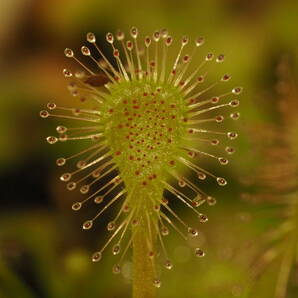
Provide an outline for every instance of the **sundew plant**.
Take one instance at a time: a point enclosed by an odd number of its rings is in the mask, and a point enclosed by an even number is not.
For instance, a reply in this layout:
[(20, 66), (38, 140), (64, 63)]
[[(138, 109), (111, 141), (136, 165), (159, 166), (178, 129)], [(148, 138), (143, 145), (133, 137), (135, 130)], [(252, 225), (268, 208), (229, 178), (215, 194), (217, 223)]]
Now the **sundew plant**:
[[(234, 149), (227, 144), (237, 138), (237, 132), (213, 128), (217, 125), (222, 125), (226, 115), (232, 121), (238, 119), (240, 114), (234, 110), (239, 104), (237, 97), (242, 91), (241, 87), (234, 87), (221, 94), (212, 94), (213, 88), (230, 80), (230, 74), (223, 74), (213, 83), (206, 82), (207, 68), (210, 63), (223, 63), (224, 54), (215, 55), (209, 52), (196, 67), (192, 65), (196, 52), (204, 43), (204, 38), (197, 38), (193, 43), (186, 37), (181, 38), (179, 50), (173, 59), (170, 49), (174, 39), (165, 30), (157, 31), (141, 40), (137, 28), (133, 27), (127, 41), (123, 32), (117, 32), (115, 36), (111, 33), (106, 33), (106, 41), (111, 47), (112, 59), (108, 59), (96, 42), (94, 33), (87, 33), (87, 40), (92, 47), (81, 46), (81, 54), (89, 58), (93, 64), (86, 64), (69, 48), (65, 48), (65, 56), (76, 61), (81, 67), (81, 71), (63, 70), (64, 76), (70, 80), (68, 87), (72, 95), (80, 99), (81, 107), (62, 107), (54, 103), (49, 103), (46, 110), (39, 112), (42, 118), (55, 117), (73, 123), (69, 126), (63, 123), (57, 127), (58, 136), (47, 136), (47, 142), (51, 144), (68, 141), (76, 141), (89, 142), (85, 149), (71, 156), (58, 158), (56, 162), (58, 166), (72, 164), (72, 169), (62, 174), (60, 178), (71, 192), (76, 189), (85, 195), (83, 200), (73, 203), (72, 208), (75, 212), (85, 207), (94, 208), (94, 217), (86, 220), (82, 225), (83, 230), (90, 230), (95, 222), (109, 207), (117, 206), (116, 216), (106, 225), (110, 235), (104, 246), (99, 248), (92, 256), (92, 262), (99, 262), (109, 246), (118, 259), (112, 270), (116, 274), (121, 272), (121, 265), (131, 246), (133, 253), (133, 294), (134, 298), (155, 297), (156, 288), (161, 286), (160, 273), (157, 264), (163, 264), (167, 270), (173, 267), (164, 238), (172, 231), (179, 233), (186, 241), (190, 237), (201, 237), (197, 229), (191, 226), (175, 212), (171, 205), (175, 201), (189, 208), (198, 219), (198, 224), (207, 222), (209, 218), (198, 210), (203, 203), (214, 205), (217, 200), (203, 191), (200, 186), (207, 177), (213, 179), (221, 186), (226, 186), (226, 179), (206, 170), (200, 166), (201, 159), (215, 159), (221, 165), (229, 164), (226, 155), (234, 153)], [(221, 146), (223, 152), (218, 156), (204, 150), (209, 147)], [(202, 258), (205, 254), (201, 247), (194, 247), (194, 255)], [(196, 179), (189, 178), (188, 171), (195, 175)], [(225, 114), (217, 114), (221, 111)]]

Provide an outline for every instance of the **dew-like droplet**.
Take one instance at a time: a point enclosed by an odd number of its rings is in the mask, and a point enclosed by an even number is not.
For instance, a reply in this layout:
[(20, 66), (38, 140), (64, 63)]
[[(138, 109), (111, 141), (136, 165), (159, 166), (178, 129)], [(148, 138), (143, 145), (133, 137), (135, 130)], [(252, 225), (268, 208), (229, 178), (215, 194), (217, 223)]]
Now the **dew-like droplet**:
[(120, 253), (121, 249), (119, 244), (115, 244), (112, 249), (113, 256), (114, 255), (116, 255)]
[(227, 165), (229, 161), (228, 160), (228, 159), (221, 157), (219, 157), (218, 160), (220, 163), (220, 164), (225, 165)]
[(189, 226), (188, 231), (189, 235), (193, 237), (199, 236), (198, 235), (198, 230), (194, 228), (190, 227)]
[(198, 257), (204, 257), (205, 256), (205, 252), (201, 249), (200, 248), (196, 248), (195, 251), (195, 255)]
[(200, 223), (205, 223), (209, 220), (208, 219), (207, 215), (203, 214), (201, 214), (200, 213), (199, 218)]
[(216, 58), (216, 62), (219, 63), (223, 62), (225, 57), (223, 54), (221, 54)]
[(59, 141), (63, 142), (67, 141), (68, 137), (69, 136), (65, 134), (61, 134), (59, 137)]
[(161, 284), (161, 280), (157, 278), (153, 280), (153, 284), (156, 288), (160, 288)]
[(164, 37), (164, 39), (168, 37), (168, 30), (165, 28), (161, 30), (161, 35), (163, 39)]
[(76, 184), (75, 182), (69, 182), (66, 187), (67, 187), (68, 190), (71, 191), (75, 189), (77, 185)]
[(109, 32), (109, 33), (106, 34), (106, 39), (108, 43), (112, 44), (114, 42), (114, 38), (113, 34)]
[(72, 204), (72, 209), (73, 211), (77, 211), (81, 209), (82, 205), (82, 203), (80, 202), (76, 202)]
[(58, 138), (54, 136), (50, 136), (46, 138), (46, 139), (49, 144), (55, 144), (58, 140)]
[(189, 40), (190, 39), (186, 36), (184, 36), (181, 41), (182, 45), (184, 46), (188, 44)]
[(208, 53), (205, 58), (206, 61), (212, 61), (214, 57), (214, 54), (210, 53)]
[(162, 226), (161, 228), (161, 232), (162, 236), (167, 236), (169, 234), (169, 230), (166, 226)]
[(66, 182), (70, 180), (72, 175), (70, 174), (72, 173), (65, 173), (61, 175), (60, 178), (61, 181)]
[(74, 56), (74, 54), (73, 50), (72, 50), (68, 48), (67, 47), (64, 51), (65, 56), (69, 58), (70, 58)]
[(107, 230), (109, 231), (113, 231), (116, 227), (116, 225), (114, 221), (112, 221), (108, 223), (107, 226)]
[(235, 132), (228, 132), (227, 135), (229, 139), (233, 140), (237, 138), (238, 136), (239, 135)]
[(57, 166), (61, 166), (65, 165), (66, 161), (66, 159), (64, 158), (58, 158), (56, 161)]
[(133, 48), (133, 44), (129, 39), (126, 43), (126, 46), (129, 51), (131, 51)]
[(135, 39), (137, 38), (138, 34), (138, 29), (136, 27), (132, 27), (130, 31), (131, 36)]
[(86, 38), (89, 43), (95, 43), (96, 42), (96, 38), (94, 34), (95, 33), (90, 32), (88, 34), (87, 32)]
[(219, 140), (217, 139), (212, 139), (211, 141), (211, 145), (214, 145), (215, 146), (219, 144)]
[(229, 104), (231, 107), (238, 107), (240, 103), (239, 100), (233, 99), (235, 100), (230, 101)]
[(200, 37), (196, 39), (196, 43), (195, 41), (197, 47), (198, 47), (204, 44), (205, 40), (203, 37)]
[(185, 181), (181, 179), (180, 181), (179, 179), (178, 185), (183, 188), (184, 187), (186, 186), (186, 182)]
[(97, 204), (99, 204), (103, 202), (103, 196), (97, 196), (94, 198), (94, 202)]
[(97, 262), (100, 261), (102, 257), (102, 253), (100, 252), (95, 252), (92, 256), (92, 260), (93, 262)]
[(232, 93), (236, 95), (240, 94), (242, 92), (243, 88), (241, 87), (236, 87), (232, 89)]
[(168, 36), (165, 41), (166, 45), (169, 46), (172, 44), (173, 40), (174, 39), (170, 36)]
[(218, 177), (216, 178), (218, 185), (223, 186), (225, 186), (227, 183), (226, 179), (225, 179), (221, 177)]
[(53, 110), (57, 108), (55, 107), (57, 107), (55, 103), (51, 102), (47, 104), (47, 108), (50, 110)]
[(222, 115), (219, 115), (215, 117), (215, 121), (218, 123), (219, 123), (223, 122), (224, 118)]
[(235, 149), (232, 147), (227, 146), (225, 149), (226, 152), (231, 155), (232, 154), (235, 152)]
[(41, 110), (43, 111), (40, 111), (40, 117), (43, 118), (48, 118), (50, 114), (49, 113), (49, 112), (45, 110)]
[(238, 120), (240, 116), (240, 113), (239, 112), (235, 112), (230, 114), (230, 118), (234, 120)]
[(81, 49), (82, 54), (85, 56), (90, 56), (91, 54), (90, 49), (88, 47), (84, 46), (82, 46)]
[(63, 134), (64, 133), (68, 130), (67, 129), (65, 126), (58, 126), (57, 125), (56, 130), (59, 134)]
[(151, 44), (151, 38), (148, 36), (146, 36), (145, 39), (145, 46), (148, 48)]
[(116, 37), (118, 41), (120, 41), (124, 40), (125, 36), (125, 34), (121, 31), (118, 30), (116, 34)]
[(210, 196), (206, 196), (208, 197), (206, 199), (209, 206), (214, 206), (217, 202), (215, 198)]
[(173, 265), (171, 261), (170, 260), (166, 260), (164, 264), (165, 268), (169, 270), (171, 270), (173, 267)]
[(160, 38), (160, 32), (159, 31), (155, 31), (153, 34), (153, 40), (156, 42), (158, 42)]
[(77, 168), (81, 169), (87, 165), (86, 161), (82, 160), (81, 160), (79, 161), (78, 161), (76, 165), (77, 167)]
[(63, 69), (63, 73), (64, 77), (66, 77), (67, 78), (72, 77), (73, 74), (67, 69)]
[(227, 74), (224, 74), (222, 78), (221, 79), (222, 82), (226, 82), (230, 80), (231, 79), (231, 75)]
[(92, 228), (93, 224), (93, 221), (92, 220), (88, 220), (84, 222), (82, 227), (83, 227), (84, 230), (88, 230)]
[(199, 172), (197, 175), (200, 180), (205, 180), (206, 178), (206, 174), (202, 173), (203, 172)]
[(112, 271), (114, 274), (118, 274), (121, 273), (121, 269), (120, 265), (117, 264), (113, 266)]
[(212, 104), (217, 104), (219, 102), (220, 98), (217, 96), (213, 97), (212, 97), (210, 101), (211, 101)]
[(80, 192), (83, 194), (89, 193), (88, 192), (90, 188), (89, 185), (84, 185), (80, 188)]

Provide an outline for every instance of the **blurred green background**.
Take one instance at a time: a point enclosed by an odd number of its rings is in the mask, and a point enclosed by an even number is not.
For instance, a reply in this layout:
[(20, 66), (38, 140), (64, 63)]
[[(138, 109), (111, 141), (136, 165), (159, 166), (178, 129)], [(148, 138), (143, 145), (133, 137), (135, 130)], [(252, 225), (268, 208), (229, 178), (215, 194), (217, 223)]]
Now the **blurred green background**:
[[(224, 170), (215, 168), (214, 171), (222, 171), (230, 184), (224, 189), (206, 185), (205, 190), (219, 199), (216, 206), (202, 209), (209, 217), (209, 222), (202, 229), (202, 244), (207, 252), (205, 259), (194, 259), (187, 245), (175, 235), (168, 242), (175, 266), (173, 270), (162, 274), (162, 286), (159, 291), (159, 297), (213, 298), (244, 297), (249, 283), (249, 274), (245, 264), (254, 248), (249, 248), (246, 255), (242, 249), (248, 243), (255, 240), (271, 223), (261, 208), (244, 202), (240, 199), (243, 188), (240, 180), (253, 171), (259, 161), (257, 151), (250, 140), (246, 129), (262, 122), (274, 123), (279, 121), (275, 108), (276, 100), (275, 86), (277, 82), (276, 69), (279, 59), (285, 54), (290, 55), (293, 68), (297, 65), (298, 41), (298, 1), (258, 0), (186, 0), (182, 1), (170, 0), (159, 1), (55, 0), (1, 0), (0, 5), (0, 88), (1, 92), (0, 143), (1, 208), (0, 215), (0, 298), (47, 298), (89, 298), (130, 297), (130, 277), (131, 265), (128, 259), (121, 276), (114, 276), (111, 272), (113, 257), (107, 254), (100, 264), (91, 264), (90, 254), (98, 248), (106, 233), (104, 227), (82, 233), (81, 224), (85, 217), (84, 213), (73, 214), (70, 207), (77, 194), (68, 193), (58, 178), (62, 171), (55, 166), (55, 159), (66, 152), (75, 151), (69, 146), (47, 146), (45, 136), (53, 134), (57, 121), (39, 119), (39, 111), (50, 101), (71, 105), (73, 99), (66, 90), (66, 82), (62, 75), (62, 69), (70, 64), (63, 54), (64, 47), (78, 49), (85, 41), (85, 34), (90, 31), (96, 33), (98, 39), (103, 41), (106, 32), (115, 32), (118, 28), (128, 32), (131, 26), (137, 26), (142, 35), (151, 34), (155, 29), (168, 28), (174, 39), (186, 34), (191, 37), (202, 36), (206, 37), (205, 49), (226, 54), (226, 60), (222, 69), (233, 75), (233, 84), (243, 86), (245, 91), (241, 97), (241, 118), (236, 129), (241, 134), (236, 144), (237, 152), (231, 159), (231, 163)], [(265, 276), (252, 297), (273, 298), (273, 284), (277, 281), (273, 269)], [(290, 281), (289, 298), (298, 297), (298, 273)]]

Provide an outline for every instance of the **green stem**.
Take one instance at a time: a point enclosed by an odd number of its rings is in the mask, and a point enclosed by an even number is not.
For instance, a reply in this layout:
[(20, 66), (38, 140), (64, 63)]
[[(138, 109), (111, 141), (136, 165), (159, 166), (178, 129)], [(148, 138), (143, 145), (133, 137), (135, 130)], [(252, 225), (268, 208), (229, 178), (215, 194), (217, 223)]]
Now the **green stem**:
[(146, 233), (148, 233), (144, 226), (144, 223), (140, 223), (140, 224), (137, 228), (133, 241), (133, 298), (156, 298), (156, 289), (153, 284), (153, 281), (155, 277), (155, 271), (154, 264), (148, 256), (148, 247), (146, 241)]

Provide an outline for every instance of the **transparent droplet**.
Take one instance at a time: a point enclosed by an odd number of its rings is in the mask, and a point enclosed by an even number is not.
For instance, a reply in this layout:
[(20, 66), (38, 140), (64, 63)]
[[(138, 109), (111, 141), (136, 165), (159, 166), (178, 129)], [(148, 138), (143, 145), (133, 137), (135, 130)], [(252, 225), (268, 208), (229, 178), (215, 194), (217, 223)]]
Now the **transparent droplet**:
[(230, 80), (231, 79), (231, 75), (226, 74), (224, 75), (223, 76), (221, 79), (222, 82), (226, 82)]
[(161, 30), (161, 34), (162, 38), (167, 38), (168, 36), (168, 30), (164, 28), (164, 29)]
[(196, 39), (196, 46), (198, 47), (204, 44), (205, 40), (203, 37), (200, 37)]
[(80, 202), (76, 202), (72, 204), (72, 209), (73, 211), (77, 211), (81, 209), (82, 205), (82, 203)]
[(242, 92), (243, 88), (241, 87), (236, 87), (232, 89), (232, 93), (236, 95), (240, 94)]
[(218, 123), (219, 123), (223, 122), (224, 118), (222, 115), (219, 115), (215, 117), (215, 121)]
[(239, 112), (235, 112), (230, 114), (230, 118), (234, 120), (238, 120), (240, 116), (240, 113)]
[(58, 140), (58, 138), (53, 136), (50, 136), (46, 138), (47, 142), (50, 144), (55, 144)]
[(58, 126), (57, 125), (56, 130), (59, 134), (65, 133), (67, 130), (68, 129), (64, 126)]
[(153, 34), (153, 40), (156, 42), (158, 42), (160, 38), (160, 32), (159, 31), (155, 31)]
[(52, 110), (56, 109), (57, 105), (56, 107), (56, 104), (51, 102), (52, 103), (48, 103), (47, 106), (48, 109)]
[(166, 45), (169, 46), (172, 44), (173, 38), (170, 36), (168, 36), (165, 41)]
[(95, 203), (98, 204), (102, 203), (103, 199), (103, 197), (101, 196), (96, 196), (94, 200)]
[(189, 226), (188, 231), (189, 235), (193, 237), (199, 236), (198, 235), (198, 230), (194, 228), (190, 227)]
[(145, 39), (145, 46), (148, 48), (151, 44), (151, 38), (148, 36), (146, 36)]
[(50, 114), (49, 113), (49, 112), (45, 110), (41, 110), (43, 111), (40, 111), (40, 117), (43, 118), (48, 118)]
[(76, 165), (77, 167), (77, 168), (81, 169), (86, 166), (87, 163), (85, 162), (87, 161), (81, 160), (79, 161), (78, 161)]
[(220, 63), (224, 61), (225, 56), (222, 54), (221, 54), (216, 58), (216, 62)]
[(67, 141), (68, 137), (69, 136), (65, 134), (61, 134), (59, 137), (59, 141), (63, 142)]
[(56, 160), (56, 164), (59, 166), (61, 166), (65, 165), (66, 161), (66, 159), (64, 158), (59, 158)]
[(125, 34), (121, 31), (117, 31), (116, 37), (118, 41), (120, 41), (124, 40), (125, 36)]
[(221, 186), (225, 186), (227, 183), (227, 182), (224, 178), (220, 177), (217, 177), (216, 179), (218, 184)]
[(127, 48), (130, 52), (133, 48), (133, 44), (129, 39), (126, 43)]
[(80, 188), (80, 192), (83, 194), (89, 193), (88, 192), (90, 188), (89, 185), (84, 185)]
[(153, 280), (153, 284), (156, 288), (160, 288), (161, 284), (161, 280), (157, 278)]
[(205, 223), (209, 220), (208, 219), (207, 215), (203, 214), (201, 214), (200, 213), (199, 218), (200, 223)]
[(217, 139), (212, 139), (211, 141), (211, 145), (214, 145), (215, 146), (219, 144), (219, 140)]
[(200, 248), (196, 248), (195, 251), (195, 255), (198, 257), (204, 257), (205, 256), (205, 252), (201, 249)]
[(182, 45), (184, 46), (188, 44), (189, 40), (190, 39), (186, 36), (184, 36), (181, 41)]
[(164, 264), (165, 268), (169, 270), (171, 270), (173, 267), (173, 265), (171, 261), (170, 260), (166, 260)]
[(76, 184), (75, 182), (69, 182), (66, 187), (67, 187), (67, 189), (71, 191), (75, 189), (77, 185)]
[(218, 160), (222, 165), (227, 165), (228, 163), (228, 159), (221, 157), (219, 157)]
[(178, 185), (181, 187), (185, 187), (186, 186), (186, 182), (183, 180), (179, 180)]
[(81, 49), (82, 54), (86, 56), (90, 56), (91, 54), (91, 53), (88, 47), (84, 46), (82, 46)]
[(213, 60), (214, 56), (214, 54), (210, 53), (208, 53), (205, 58), (206, 61), (210, 61)]
[(211, 98), (211, 103), (213, 104), (217, 104), (219, 102), (220, 98), (216, 96)]
[(65, 173), (61, 175), (60, 178), (61, 181), (65, 182), (70, 180), (72, 175), (70, 174), (72, 173)]
[(63, 75), (67, 78), (72, 77), (72, 73), (67, 69), (63, 69)]
[(121, 273), (121, 269), (120, 265), (117, 264), (113, 266), (112, 271), (114, 274), (118, 274)]
[(233, 154), (235, 151), (236, 150), (232, 147), (227, 146), (225, 149), (225, 151), (229, 154)]
[(100, 261), (102, 257), (102, 253), (100, 252), (95, 252), (92, 256), (92, 260), (93, 262), (97, 262)]
[(130, 31), (131, 35), (134, 39), (137, 38), (138, 34), (138, 29), (136, 27), (132, 27)]
[(237, 99), (230, 101), (229, 104), (231, 107), (238, 107), (240, 103), (239, 100), (235, 100)]
[(239, 135), (235, 132), (228, 132), (227, 135), (229, 139), (233, 140), (237, 138), (238, 136)]
[(208, 197), (206, 199), (209, 206), (214, 206), (217, 202), (215, 198), (210, 196), (206, 196)]
[(106, 39), (108, 43), (112, 44), (114, 41), (114, 37), (112, 33), (107, 33), (106, 35)]
[(119, 244), (115, 244), (112, 249), (113, 256), (114, 255), (116, 255), (120, 253), (121, 249)]
[(91, 43), (95, 43), (96, 42), (96, 38), (94, 34), (95, 33), (88, 32), (90, 33), (87, 33), (86, 37), (87, 41)]
[(74, 56), (74, 52), (70, 49), (68, 48), (67, 47), (64, 51), (65, 56), (69, 58)]
[(162, 236), (167, 236), (169, 234), (169, 230), (166, 226), (162, 226), (161, 228), (161, 232)]
[(92, 228), (93, 224), (93, 221), (92, 220), (88, 220), (84, 222), (82, 227), (83, 227), (84, 230), (88, 230)]
[(116, 225), (114, 221), (112, 221), (108, 223), (107, 226), (107, 230), (109, 231), (113, 231), (116, 227)]
[(197, 175), (200, 180), (205, 180), (206, 178), (206, 174), (202, 173), (203, 172), (199, 172)]

